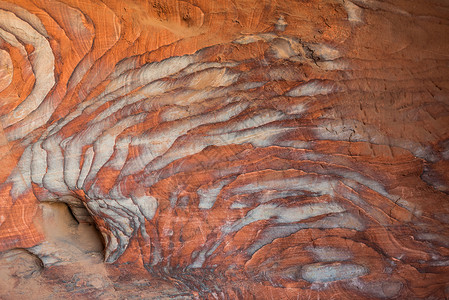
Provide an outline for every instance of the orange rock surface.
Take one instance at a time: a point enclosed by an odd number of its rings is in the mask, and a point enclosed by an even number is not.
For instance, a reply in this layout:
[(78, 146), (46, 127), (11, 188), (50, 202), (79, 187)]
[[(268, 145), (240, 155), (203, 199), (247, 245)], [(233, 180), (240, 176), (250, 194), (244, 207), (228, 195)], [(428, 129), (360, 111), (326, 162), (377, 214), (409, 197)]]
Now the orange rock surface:
[[(40, 293), (43, 300), (51, 297), (121, 298), (131, 296), (140, 298), (281, 299), (448, 299), (449, 295), (449, 3), (444, 0), (315, 0), (287, 1), (215, 0), (83, 1), (71, 0), (0, 0), (0, 277), (5, 300)], [(101, 233), (102, 246), (94, 228)]]

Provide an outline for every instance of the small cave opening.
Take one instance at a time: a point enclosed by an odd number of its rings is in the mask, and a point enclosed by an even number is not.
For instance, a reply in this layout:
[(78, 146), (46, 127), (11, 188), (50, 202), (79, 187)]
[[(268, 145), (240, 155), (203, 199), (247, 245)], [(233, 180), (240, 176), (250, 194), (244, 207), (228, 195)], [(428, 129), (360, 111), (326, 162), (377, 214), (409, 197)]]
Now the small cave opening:
[(54, 299), (73, 298), (75, 293), (85, 293), (93, 296), (88, 299), (97, 299), (96, 295), (107, 294), (107, 299), (112, 299), (115, 291), (112, 284), (107, 267), (104, 261), (104, 247), (103, 238), (86, 209), (77, 204), (74, 209), (73, 203), (62, 202), (58, 200), (46, 201), (39, 204), (39, 211), (33, 220), (34, 224), (44, 236), (44, 240), (37, 245), (24, 249), (13, 249), (0, 253), (0, 299), (4, 295), (8, 295), (10, 299), (18, 299), (23, 296), (25, 290), (28, 295), (38, 295), (39, 299)]
[(48, 201), (40, 203), (41, 214), (33, 221), (39, 229), (43, 232), (46, 242), (28, 249), (42, 259), (45, 266), (73, 262), (91, 260), (94, 256), (96, 261), (104, 259), (104, 240), (102, 235), (96, 226), (90, 214), (79, 199), (76, 203), (72, 198), (70, 202)]

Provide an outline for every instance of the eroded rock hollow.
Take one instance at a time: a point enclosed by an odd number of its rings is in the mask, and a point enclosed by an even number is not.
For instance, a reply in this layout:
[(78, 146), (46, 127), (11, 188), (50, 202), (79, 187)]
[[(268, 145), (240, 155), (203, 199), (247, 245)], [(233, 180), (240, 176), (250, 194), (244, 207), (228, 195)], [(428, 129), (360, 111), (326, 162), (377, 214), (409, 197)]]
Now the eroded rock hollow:
[(449, 297), (449, 2), (444, 0), (256, 0), (152, 0), (146, 1), (0, 0), (0, 296), (6, 299), (70, 297), (110, 299), (140, 298), (219, 299), (443, 299)]

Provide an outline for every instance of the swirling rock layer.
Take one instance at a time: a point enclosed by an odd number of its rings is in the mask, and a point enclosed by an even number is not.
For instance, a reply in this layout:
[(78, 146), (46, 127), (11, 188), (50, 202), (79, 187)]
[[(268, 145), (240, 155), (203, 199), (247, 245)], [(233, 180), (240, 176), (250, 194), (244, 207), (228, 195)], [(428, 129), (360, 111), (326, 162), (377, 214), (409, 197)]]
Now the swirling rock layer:
[[(3, 254), (4, 262), (28, 255), (41, 261), (43, 277), (50, 280), (69, 266), (98, 247), (81, 247), (51, 231), (48, 202), (66, 202), (79, 224), (95, 224), (103, 238), (105, 260), (113, 265), (101, 266), (98, 279), (80, 267), (92, 284), (82, 291), (83, 284), (65, 289), (91, 297), (120, 297), (134, 287), (116, 289), (121, 279), (119, 270), (133, 270), (131, 278), (160, 278), (177, 286), (165, 294), (145, 294), (146, 285), (135, 285), (136, 297), (251, 298), (269, 299), (324, 298), (449, 298), (449, 58), (449, 4), (445, 1), (367, 1), (363, 0), (257, 1), (33, 1), (0, 1), (0, 143), (2, 167), (0, 174), (0, 251), (23, 248), (31, 254)], [(68, 237), (85, 229), (70, 227)], [(106, 289), (115, 285), (115, 293)]]

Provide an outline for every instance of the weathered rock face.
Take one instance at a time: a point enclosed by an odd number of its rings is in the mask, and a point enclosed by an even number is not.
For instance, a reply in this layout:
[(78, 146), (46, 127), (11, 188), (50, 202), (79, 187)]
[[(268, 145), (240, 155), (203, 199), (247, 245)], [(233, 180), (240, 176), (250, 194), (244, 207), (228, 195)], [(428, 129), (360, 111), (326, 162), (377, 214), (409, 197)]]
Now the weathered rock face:
[[(41, 285), (51, 287), (44, 296), (50, 298), (54, 286), (89, 297), (121, 297), (124, 293), (138, 297), (262, 298), (426, 298), (441, 299), (449, 296), (449, 2), (442, 0), (377, 1), (373, 0), (225, 1), (49, 1), (0, 1), (0, 235), (1, 265), (22, 260), (23, 269), (13, 270), (2, 278), (28, 278), (37, 282), (29, 291), (37, 291)], [(99, 261), (100, 241), (90, 224), (97, 226), (103, 238), (106, 266)], [(82, 284), (66, 287), (76, 274), (90, 283), (88, 290)], [(167, 279), (157, 295), (150, 283), (155, 278)], [(67, 217), (69, 213), (60, 202), (67, 204), (79, 224)], [(6, 298), (15, 292), (4, 288)], [(150, 281), (139, 286), (137, 279)], [(26, 280), (15, 285), (26, 287)]]

